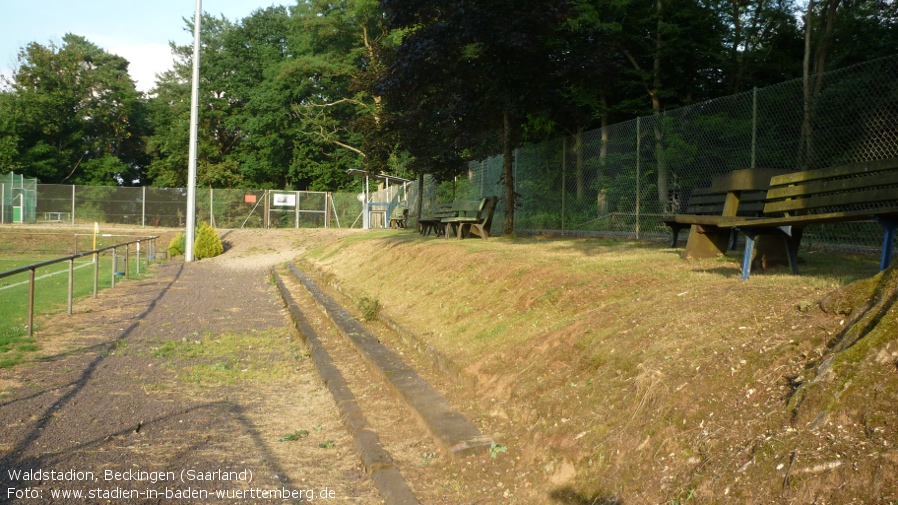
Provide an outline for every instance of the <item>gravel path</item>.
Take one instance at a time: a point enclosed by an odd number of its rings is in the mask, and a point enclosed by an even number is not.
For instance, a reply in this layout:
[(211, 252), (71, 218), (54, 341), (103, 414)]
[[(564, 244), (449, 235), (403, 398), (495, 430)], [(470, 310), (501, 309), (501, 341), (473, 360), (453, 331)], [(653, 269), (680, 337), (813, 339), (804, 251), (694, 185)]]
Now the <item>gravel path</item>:
[[(332, 239), (336, 233), (323, 230), (269, 232), (235, 231), (225, 234), (226, 252), (221, 257), (188, 264), (174, 262), (157, 265), (154, 277), (124, 283), (94, 299), (80, 300), (74, 316), (59, 315), (42, 322), (38, 338), (44, 358), (0, 372), (0, 478), (4, 483), (2, 501), (38, 503), (171, 503), (185, 498), (194, 503), (277, 503), (285, 493), (295, 504), (315, 497), (316, 502), (373, 504), (381, 502), (352, 449), (352, 443), (341, 426), (333, 404), (291, 328), (282, 303), (268, 277), (268, 267), (296, 257), (306, 244)], [(85, 493), (81, 499), (61, 496), (69, 490)]]

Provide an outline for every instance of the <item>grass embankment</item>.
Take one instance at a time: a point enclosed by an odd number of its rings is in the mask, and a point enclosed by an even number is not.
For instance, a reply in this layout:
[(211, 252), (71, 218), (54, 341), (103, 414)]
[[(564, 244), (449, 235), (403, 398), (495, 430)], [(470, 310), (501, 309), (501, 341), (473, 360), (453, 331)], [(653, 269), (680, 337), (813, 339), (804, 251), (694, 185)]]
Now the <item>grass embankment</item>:
[[(500, 502), (625, 503), (739, 502), (810, 502), (817, 498), (834, 503), (896, 499), (896, 423), (890, 415), (898, 388), (893, 337), (853, 360), (866, 372), (844, 376), (815, 373), (831, 352), (828, 346), (845, 323), (845, 315), (823, 313), (817, 302), (842, 284), (877, 273), (876, 258), (803, 252), (802, 276), (790, 276), (786, 268), (757, 273), (744, 283), (738, 279), (740, 255), (691, 262), (680, 260), (680, 251), (655, 244), (617, 240), (543, 238), (448, 241), (408, 233), (380, 232), (354, 235), (304, 254), (304, 265), (357, 300), (374, 300), (387, 315), (426, 340), (451, 359), (476, 386), (446, 394), (508, 450), (500, 457), (505, 488), (494, 491)], [(789, 402), (811, 384), (819, 391), (814, 402)], [(841, 395), (849, 389), (852, 401)]]

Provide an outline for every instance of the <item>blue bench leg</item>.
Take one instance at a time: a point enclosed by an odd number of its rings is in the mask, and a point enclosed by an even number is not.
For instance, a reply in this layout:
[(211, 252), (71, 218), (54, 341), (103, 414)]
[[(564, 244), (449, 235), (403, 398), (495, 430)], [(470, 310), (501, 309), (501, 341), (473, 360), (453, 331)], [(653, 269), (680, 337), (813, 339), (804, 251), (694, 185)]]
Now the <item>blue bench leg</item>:
[(884, 235), (881, 260), (880, 267), (880, 271), (884, 270), (889, 267), (894, 250), (894, 242), (896, 231), (896, 226), (898, 226), (898, 220), (884, 217), (876, 217), (876, 219), (884, 229)]
[(742, 266), (742, 274), (741, 279), (745, 280), (749, 278), (751, 270), (751, 264), (755, 243), (755, 238), (754, 234), (744, 233), (746, 234), (746, 238), (744, 254)]
[(784, 238), (786, 245), (790, 269), (793, 275), (799, 275), (798, 258), (798, 250), (800, 243), (800, 234), (796, 236), (788, 234), (784, 236)]
[(676, 246), (678, 239), (680, 228), (676, 227), (672, 227), (671, 229), (672, 233), (672, 239), (671, 243), (670, 248), (676, 248)]
[(731, 250), (736, 250), (739, 234), (738, 230), (734, 229), (733, 228), (732, 235), (732, 240), (731, 244), (729, 248)]

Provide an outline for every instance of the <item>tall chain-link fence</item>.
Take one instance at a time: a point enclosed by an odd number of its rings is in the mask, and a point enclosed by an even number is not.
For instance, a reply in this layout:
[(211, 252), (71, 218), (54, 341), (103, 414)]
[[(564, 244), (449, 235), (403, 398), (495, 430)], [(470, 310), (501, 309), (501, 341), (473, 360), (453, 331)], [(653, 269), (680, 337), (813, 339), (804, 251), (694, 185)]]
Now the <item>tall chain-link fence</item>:
[[(711, 178), (734, 170), (755, 167), (802, 170), (898, 156), (898, 55), (811, 77), (807, 82), (800, 79), (594, 130), (517, 149), (514, 158), (514, 181), (518, 200), (515, 223), (516, 233), (547, 233), (581, 235), (622, 235), (644, 238), (665, 238), (669, 236), (661, 220), (684, 209), (692, 190), (709, 185)], [(426, 177), (423, 199), (430, 204), (458, 198), (500, 197), (491, 233), (503, 233), (505, 203), (501, 155), (470, 163), (468, 177), (438, 185)], [(882, 230), (872, 222), (807, 227), (803, 243), (857, 249), (880, 247)], [(812, 98), (805, 104), (805, 87)]]
[[(515, 225), (516, 233), (546, 233), (580, 235), (620, 235), (641, 238), (665, 238), (669, 235), (661, 220), (683, 210), (693, 189), (708, 186), (712, 177), (739, 169), (757, 167), (802, 170), (898, 156), (898, 55), (819, 75), (706, 102), (517, 149), (514, 154), (513, 172), (517, 202)], [(391, 218), (407, 208), (414, 227), (419, 198), (425, 216), (439, 203), (496, 195), (500, 198), (493, 221), (492, 234), (504, 233), (505, 198), (502, 156), (496, 156), (469, 163), (467, 175), (442, 183), (424, 176), (422, 193), (416, 181), (362, 194), (220, 189), (197, 190), (197, 218), (220, 228), (261, 227), (388, 227)], [(186, 189), (37, 185), (35, 222), (104, 223), (149, 227), (184, 227), (186, 203)], [(807, 227), (802, 243), (854, 249), (876, 248), (881, 244), (881, 229), (871, 222)], [(367, 197), (369, 212), (362, 211)]]
[[(33, 224), (56, 223), (73, 225), (99, 223), (106, 225), (133, 227), (161, 227), (184, 228), (186, 218), (187, 192), (185, 188), (119, 187), (36, 184), (35, 210), (24, 220), (12, 220), (10, 216), (0, 217), (0, 223), (29, 223)], [(285, 191), (199, 188), (196, 193), (196, 218), (218, 228), (311, 227), (352, 227), (354, 222), (361, 214), (362, 205), (356, 194), (300, 191)], [(359, 229), (362, 225), (356, 222), (355, 227)]]

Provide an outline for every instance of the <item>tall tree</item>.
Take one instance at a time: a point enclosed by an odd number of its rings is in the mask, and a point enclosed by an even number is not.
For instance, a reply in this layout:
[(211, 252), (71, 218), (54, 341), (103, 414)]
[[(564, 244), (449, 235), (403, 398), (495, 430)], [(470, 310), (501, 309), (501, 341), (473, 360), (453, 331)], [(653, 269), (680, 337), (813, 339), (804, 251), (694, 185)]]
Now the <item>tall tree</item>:
[(570, 2), (543, 0), (522, 3), (509, 0), (474, 1), (470, 0), (445, 0), (425, 3), (409, 0), (383, 0), (381, 4), (387, 14), (390, 28), (398, 31), (403, 37), (381, 85), (387, 97), (400, 107), (394, 112), (401, 117), (417, 95), (424, 102), (410, 108), (414, 117), (436, 122), (427, 126), (440, 132), (441, 123), (454, 133), (460, 124), (469, 134), (448, 140), (447, 151), (459, 148), (477, 148), (486, 132), (496, 132), (503, 155), (505, 234), (514, 234), (515, 193), (514, 189), (513, 152), (521, 139), (521, 126), (530, 115), (544, 115), (559, 102), (554, 82), (562, 72), (553, 44), (568, 14)]
[(144, 101), (127, 72), (128, 62), (123, 58), (107, 53), (82, 37), (67, 33), (63, 38), (61, 47), (31, 43), (20, 51), (18, 68), (13, 76), (7, 101), (13, 102), (16, 113), (13, 118), (5, 117), (5, 131), (14, 131), (15, 137), (7, 135), (1, 143), (6, 151), (17, 153), (21, 170), (25, 175), (38, 178), (45, 183), (71, 183), (105, 185), (141, 183), (145, 178), (145, 163), (143, 140), (146, 130)]

